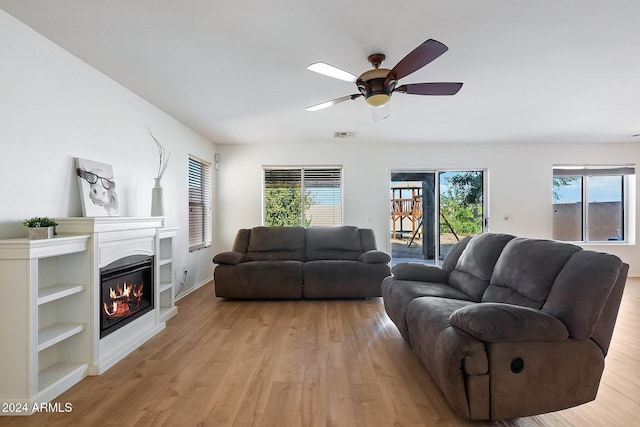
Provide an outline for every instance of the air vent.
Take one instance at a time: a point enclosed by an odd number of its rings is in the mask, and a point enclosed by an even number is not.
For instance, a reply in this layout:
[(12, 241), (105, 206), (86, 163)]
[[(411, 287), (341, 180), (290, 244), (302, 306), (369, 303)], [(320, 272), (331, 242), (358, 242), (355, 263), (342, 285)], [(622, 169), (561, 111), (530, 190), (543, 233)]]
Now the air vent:
[(357, 132), (353, 131), (345, 131), (341, 132), (337, 131), (335, 132), (334, 133), (334, 138), (354, 138), (357, 134)]

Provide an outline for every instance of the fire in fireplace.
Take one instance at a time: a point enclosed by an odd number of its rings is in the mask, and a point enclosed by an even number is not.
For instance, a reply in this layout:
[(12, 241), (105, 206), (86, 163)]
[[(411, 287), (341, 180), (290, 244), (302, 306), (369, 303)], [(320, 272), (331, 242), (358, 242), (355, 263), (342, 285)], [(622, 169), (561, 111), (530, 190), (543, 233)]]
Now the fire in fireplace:
[(106, 336), (153, 309), (154, 305), (153, 296), (153, 257), (144, 255), (133, 255), (118, 260), (100, 269), (100, 339)]

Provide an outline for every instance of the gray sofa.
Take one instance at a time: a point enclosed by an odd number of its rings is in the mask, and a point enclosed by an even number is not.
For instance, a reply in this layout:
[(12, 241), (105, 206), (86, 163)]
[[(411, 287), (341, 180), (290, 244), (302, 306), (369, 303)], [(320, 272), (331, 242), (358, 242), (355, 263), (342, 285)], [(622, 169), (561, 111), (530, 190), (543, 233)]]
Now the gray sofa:
[(218, 254), (212, 259), (215, 264), (214, 279), (216, 296), (229, 299), (283, 299), (360, 298), (381, 296), (381, 281), (390, 274), (389, 255), (377, 249), (373, 230), (350, 226), (334, 227), (257, 227), (238, 231), (231, 251)]
[(386, 312), (439, 387), (452, 408), (462, 417), (473, 420), (495, 420), (539, 414), (575, 406), (595, 399), (612, 335), (629, 267), (614, 255), (585, 250), (575, 245), (555, 241), (519, 238), (510, 235), (489, 233), (466, 238), (453, 247), (440, 267), (407, 263), (394, 266), (392, 273), (381, 285)]

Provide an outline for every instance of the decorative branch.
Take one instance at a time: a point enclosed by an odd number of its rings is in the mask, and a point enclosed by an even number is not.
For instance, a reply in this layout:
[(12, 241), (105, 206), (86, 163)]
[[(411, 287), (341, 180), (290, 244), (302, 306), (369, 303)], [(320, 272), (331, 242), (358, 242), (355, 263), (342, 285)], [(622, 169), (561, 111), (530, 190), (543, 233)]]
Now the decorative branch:
[(171, 152), (167, 155), (165, 154), (165, 150), (163, 146), (159, 142), (152, 133), (148, 127), (147, 128), (146, 128), (154, 141), (158, 149), (159, 155), (159, 162), (157, 179), (161, 179), (167, 168), (169, 163), (170, 155), (171, 157)]

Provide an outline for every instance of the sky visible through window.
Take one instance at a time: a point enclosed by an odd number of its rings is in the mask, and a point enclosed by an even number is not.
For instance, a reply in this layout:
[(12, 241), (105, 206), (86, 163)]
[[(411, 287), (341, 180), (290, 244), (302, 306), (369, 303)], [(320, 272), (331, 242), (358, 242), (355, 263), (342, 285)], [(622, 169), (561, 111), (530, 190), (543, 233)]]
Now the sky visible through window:
[(340, 196), (340, 188), (323, 188), (313, 187), (311, 188), (307, 188), (307, 191), (312, 200), (314, 205), (323, 205), (325, 206), (330, 205), (339, 206), (341, 201)]
[[(621, 176), (591, 176), (585, 177), (588, 181), (589, 202), (618, 202), (622, 200)], [(554, 202), (561, 203), (575, 203), (582, 200), (582, 192), (580, 180), (576, 180), (569, 185), (561, 186), (554, 189)]]
[[(447, 194), (449, 191), (451, 186), (447, 178), (449, 178), (467, 173), (469, 172), (439, 172), (440, 182), (439, 184), (440, 188), (440, 194)], [(422, 187), (422, 181), (391, 181), (391, 187), (397, 186), (403, 183), (407, 184), (409, 187), (420, 188)], [(396, 190), (396, 196), (399, 198), (412, 198), (412, 188), (405, 188), (400, 190)], [(393, 190), (390, 191), (393, 193)]]

